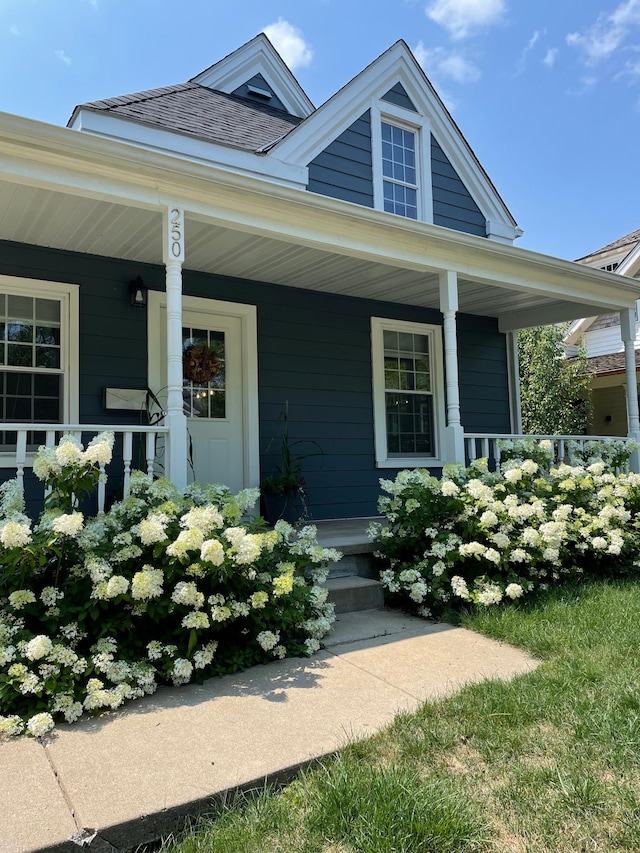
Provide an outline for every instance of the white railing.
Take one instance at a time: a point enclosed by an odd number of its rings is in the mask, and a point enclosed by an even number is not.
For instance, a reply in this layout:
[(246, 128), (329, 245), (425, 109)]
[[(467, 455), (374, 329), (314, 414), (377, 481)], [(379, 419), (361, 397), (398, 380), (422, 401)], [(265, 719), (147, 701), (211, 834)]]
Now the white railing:
[[(101, 473), (122, 480), (122, 497), (128, 497), (130, 490), (130, 479), (132, 470), (141, 468), (152, 477), (162, 466), (157, 454), (162, 443), (158, 440), (168, 432), (167, 427), (155, 426), (76, 424), (2, 423), (0, 427), (0, 469), (15, 469), (15, 478), (24, 486), (25, 469), (31, 468), (37, 447), (40, 443), (50, 448), (55, 447), (62, 435), (72, 435), (85, 445), (95, 436), (105, 431), (112, 431), (116, 438), (112, 462), (108, 466), (100, 465)], [(97, 512), (104, 511), (106, 499), (106, 476), (100, 478), (97, 489)], [(35, 443), (29, 444), (29, 435), (36, 437)], [(138, 457), (134, 462), (134, 450)], [(7, 440), (7, 434), (11, 439), (11, 444)], [(45, 441), (40, 440), (44, 434)]]
[(487, 457), (496, 467), (500, 464), (501, 452), (498, 442), (503, 441), (531, 440), (538, 441), (546, 440), (551, 442), (553, 453), (554, 463), (569, 462), (568, 442), (575, 442), (581, 450), (586, 443), (595, 441), (602, 442), (629, 442), (633, 440), (626, 436), (570, 435), (539, 435), (476, 433), (465, 433), (464, 437), (466, 458), (469, 463), (479, 458)]

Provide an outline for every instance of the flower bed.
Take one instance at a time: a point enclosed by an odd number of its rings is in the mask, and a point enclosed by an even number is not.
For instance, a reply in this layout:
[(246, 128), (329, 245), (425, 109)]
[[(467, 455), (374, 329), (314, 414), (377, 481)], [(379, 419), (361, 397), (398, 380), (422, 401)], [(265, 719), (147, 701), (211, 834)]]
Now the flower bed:
[(82, 497), (91, 493), (101, 476), (100, 465), (110, 461), (113, 436), (103, 433), (85, 449), (67, 435), (55, 449), (40, 449), (33, 469), (51, 491), (39, 522), (34, 525), (24, 514), (23, 495), (15, 480), (0, 487), (0, 734), (47, 734), (57, 720), (75, 721), (85, 712), (118, 708), (124, 701), (154, 692), (159, 683), (182, 685), (278, 658), (313, 654), (335, 618), (322, 584), (330, 560), (340, 559), (338, 552), (318, 546), (313, 526), (297, 531), (283, 521), (268, 531), (261, 519), (242, 519), (258, 498), (258, 490), (247, 490), (234, 497), (224, 486), (193, 486), (181, 494), (166, 480), (154, 480), (138, 472), (132, 475), (130, 496), (96, 518), (86, 519), (80, 510)]
[(488, 473), (486, 460), (479, 460), (470, 467), (446, 466), (441, 481), (420, 470), (402, 471), (394, 481), (380, 481), (385, 495), (379, 500), (379, 509), (387, 518), (388, 525), (374, 525), (371, 530), (382, 565), (381, 579), (391, 601), (427, 616), (441, 611), (445, 605), (469, 601), (486, 606), (508, 599), (516, 599), (568, 577), (590, 574), (611, 576), (638, 572), (640, 565), (640, 539), (637, 513), (640, 506), (640, 474), (615, 473), (610, 467), (624, 465), (624, 449), (618, 448), (608, 457), (595, 445), (586, 449), (583, 464), (561, 465), (549, 469), (551, 448), (548, 442), (527, 446), (504, 446), (500, 472)]

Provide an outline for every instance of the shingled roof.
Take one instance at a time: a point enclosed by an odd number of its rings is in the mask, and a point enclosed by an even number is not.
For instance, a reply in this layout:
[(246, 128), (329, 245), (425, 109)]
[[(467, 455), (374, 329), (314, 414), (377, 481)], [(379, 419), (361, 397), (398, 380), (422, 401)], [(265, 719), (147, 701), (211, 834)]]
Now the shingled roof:
[(625, 235), (610, 243), (598, 249), (579, 259), (581, 261), (603, 253), (628, 246), (631, 247), (640, 242), (640, 228), (626, 235)]
[(193, 82), (179, 84), (82, 104), (76, 108), (68, 124), (72, 123), (79, 110), (89, 110), (108, 114), (214, 142), (251, 151), (258, 151), (279, 139), (300, 123), (300, 118), (265, 104), (260, 104), (238, 96), (211, 89)]

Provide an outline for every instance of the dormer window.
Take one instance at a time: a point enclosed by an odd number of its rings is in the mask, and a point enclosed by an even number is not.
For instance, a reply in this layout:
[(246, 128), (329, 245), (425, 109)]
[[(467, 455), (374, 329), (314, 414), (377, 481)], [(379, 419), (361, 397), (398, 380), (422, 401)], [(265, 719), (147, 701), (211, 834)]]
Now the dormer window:
[(383, 191), (384, 211), (414, 219), (418, 219), (418, 192), (416, 158), (416, 133), (382, 120), (381, 129)]

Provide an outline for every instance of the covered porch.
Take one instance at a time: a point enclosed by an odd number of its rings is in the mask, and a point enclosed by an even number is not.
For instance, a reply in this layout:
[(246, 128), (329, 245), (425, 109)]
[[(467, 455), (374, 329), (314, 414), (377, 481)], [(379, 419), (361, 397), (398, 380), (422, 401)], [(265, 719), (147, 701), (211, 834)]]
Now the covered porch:
[[(482, 238), (302, 191), (295, 185), (238, 174), (212, 163), (145, 150), (132, 145), (6, 116), (0, 138), (0, 241), (17, 259), (44, 248), (73, 259), (110, 259), (123, 273), (120, 296), (109, 282), (109, 297), (128, 302), (128, 283), (139, 275), (151, 283), (145, 323), (137, 327), (145, 336), (148, 386), (161, 393), (162, 424), (121, 423), (141, 418), (94, 409), (90, 418), (82, 418), (78, 314), (66, 331), (69, 360), (59, 422), (38, 422), (49, 444), (65, 431), (89, 435), (106, 426), (122, 434), (122, 486), (126, 494), (135, 434), (142, 435), (148, 469), (162, 447), (162, 470), (181, 489), (195, 476), (189, 461), (193, 442), (183, 376), (184, 328), (196, 328), (211, 304), (239, 342), (237, 418), (225, 416), (233, 435), (209, 437), (205, 456), (236, 460), (228, 469), (231, 488), (257, 486), (261, 479), (261, 439), (265, 434), (265, 415), (276, 424), (279, 407), (274, 394), (265, 400), (262, 379), (266, 372), (282, 403), (289, 398), (286, 383), (278, 384), (278, 361), (266, 350), (258, 353), (256, 293), (268, 302), (276, 291), (297, 306), (298, 317), (307, 312), (308, 333), (318, 299), (346, 298), (366, 307), (375, 320), (377, 305), (394, 306), (405, 324), (433, 317), (434, 362), (438, 356), (442, 368), (433, 376), (434, 439), (426, 464), (436, 472), (446, 463), (467, 461), (481, 454), (496, 457), (497, 438), (520, 434), (516, 330), (613, 310), (621, 312), (626, 371), (629, 438), (640, 439), (635, 363), (635, 302), (640, 294), (638, 283), (620, 276), (516, 248), (495, 234)], [(504, 431), (477, 429), (483, 421), (492, 422), (491, 389), (483, 390), (484, 366), (465, 339), (474, 323), (489, 331), (504, 349), (506, 367), (500, 390)], [(375, 450), (371, 463), (379, 476), (411, 463), (411, 458), (384, 453), (384, 377), (374, 366), (371, 377), (358, 376), (362, 390), (369, 382)], [(2, 464), (24, 474), (30, 463), (28, 434), (34, 423), (4, 421), (0, 431), (17, 435), (15, 451), (5, 453)], [(67, 282), (73, 306), (75, 276), (47, 262), (38, 282), (43, 292), (47, 282)], [(475, 385), (486, 398), (471, 420), (461, 399), (461, 371), (465, 374), (465, 393)], [(3, 266), (0, 276), (29, 283), (34, 276), (22, 260)], [(316, 346), (319, 363), (333, 357), (329, 335), (322, 341), (300, 340), (300, 348)], [(304, 397), (304, 375), (297, 379), (301, 402), (309, 408), (304, 436), (313, 439), (313, 410)], [(283, 314), (279, 333), (276, 317), (271, 319), (272, 341), (292, 328)], [(349, 407), (349, 383), (343, 378), (341, 405)], [(331, 375), (340, 377), (340, 357), (336, 354)], [(345, 348), (348, 328), (334, 349)], [(304, 293), (317, 299), (305, 310)], [(338, 437), (356, 448), (359, 438)], [(213, 287), (223, 276), (226, 289)], [(567, 437), (557, 437), (560, 453)], [(134, 324), (122, 313), (123, 327)], [(332, 378), (326, 370), (327, 397)]]

